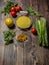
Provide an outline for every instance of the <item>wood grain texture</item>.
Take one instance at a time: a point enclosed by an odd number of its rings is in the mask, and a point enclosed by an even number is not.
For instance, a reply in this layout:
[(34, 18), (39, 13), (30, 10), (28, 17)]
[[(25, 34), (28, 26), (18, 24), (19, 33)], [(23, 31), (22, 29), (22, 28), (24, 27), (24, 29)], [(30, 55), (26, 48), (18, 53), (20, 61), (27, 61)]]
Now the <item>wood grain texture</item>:
[(1, 45), (0, 48), (0, 65), (3, 65), (3, 61), (4, 53), (4, 46)]
[(19, 46), (18, 48), (17, 46), (17, 65), (23, 65), (24, 60), (23, 59), (23, 48)]
[[(31, 35), (32, 39), (30, 41), (28, 45), (26, 45), (23, 47), (15, 45), (16, 43), (15, 39), (14, 41), (15, 42), (7, 46), (5, 44), (3, 36), (3, 31), (8, 30), (8, 28), (5, 24), (5, 20), (7, 17), (11, 17), (11, 18), (13, 17), (9, 14), (5, 16), (4, 15), (0, 13), (0, 65), (49, 65), (49, 48), (46, 48), (38, 46), (37, 42), (38, 44), (38, 39), (36, 35), (35, 37), (32, 33)], [(18, 4), (23, 8), (21, 9), (26, 10), (26, 7), (30, 6), (34, 8), (35, 10), (40, 12), (47, 20), (48, 34), (48, 38), (49, 36), (49, 14), (48, 10), (49, 6), (48, 2), (49, 2), (48, 0), (11, 0), (17, 2), (18, 2)], [(8, 0), (0, 0), (0, 10), (3, 9), (6, 4), (6, 1)], [(19, 29), (16, 25), (17, 24), (15, 24), (15, 28), (11, 30), (16, 31), (16, 35), (19, 31), (20, 34), (20, 31), (23, 31)], [(36, 17), (34, 16), (29, 16), (31, 19), (34, 25)], [(20, 16), (15, 17), (17, 18), (13, 18), (14, 22), (15, 23), (16, 19)], [(27, 30), (26, 32), (30, 31), (31, 30)]]

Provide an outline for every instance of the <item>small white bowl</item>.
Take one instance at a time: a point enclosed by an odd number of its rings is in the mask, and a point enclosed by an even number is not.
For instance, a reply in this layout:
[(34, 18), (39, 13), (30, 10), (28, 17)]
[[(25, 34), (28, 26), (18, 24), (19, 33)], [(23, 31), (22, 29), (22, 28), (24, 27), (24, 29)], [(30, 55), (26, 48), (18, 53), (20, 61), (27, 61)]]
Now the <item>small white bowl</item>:
[[(20, 46), (23, 47), (27, 45), (31, 44), (32, 41), (31, 34), (30, 32), (24, 32), (20, 31), (22, 32), (18, 31), (16, 34), (15, 41), (16, 39), (15, 44), (16, 46)], [(16, 40), (17, 36), (21, 34), (25, 34), (27, 36), (27, 40), (23, 42), (18, 42), (20, 41)]]

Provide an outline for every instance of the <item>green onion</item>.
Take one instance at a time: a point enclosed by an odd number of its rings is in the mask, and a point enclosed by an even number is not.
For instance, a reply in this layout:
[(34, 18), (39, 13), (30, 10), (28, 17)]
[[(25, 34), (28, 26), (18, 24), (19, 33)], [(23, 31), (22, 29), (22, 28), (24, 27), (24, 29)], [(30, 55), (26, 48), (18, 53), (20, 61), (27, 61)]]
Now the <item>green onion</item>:
[(48, 42), (47, 38), (48, 39), (47, 33), (46, 20), (46, 19), (42, 17), (38, 20), (37, 18), (36, 21), (36, 28), (38, 35), (38, 40), (39, 38), (38, 42), (39, 40), (39, 45), (46, 46), (48, 46), (49, 45)]

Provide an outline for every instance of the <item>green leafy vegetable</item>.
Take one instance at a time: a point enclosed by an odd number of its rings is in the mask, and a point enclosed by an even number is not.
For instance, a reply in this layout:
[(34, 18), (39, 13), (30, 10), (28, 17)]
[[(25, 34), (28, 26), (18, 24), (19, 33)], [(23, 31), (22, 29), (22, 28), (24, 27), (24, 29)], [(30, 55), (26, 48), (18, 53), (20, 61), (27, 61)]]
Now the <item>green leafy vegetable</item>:
[(40, 45), (44, 46), (48, 46), (49, 45), (48, 42), (47, 38), (48, 40), (47, 34), (46, 21), (46, 19), (42, 17), (38, 20), (37, 18), (36, 23), (36, 29), (38, 34), (39, 44)]
[(4, 40), (6, 45), (10, 44), (13, 40), (13, 38), (15, 35), (15, 34), (12, 30), (8, 29), (10, 30), (6, 31), (3, 32), (4, 36)]
[(41, 15), (41, 14), (33, 9), (34, 8), (28, 7), (27, 10), (30, 15), (42, 16)]
[(10, 12), (10, 8), (13, 6), (17, 6), (19, 4), (14, 2), (13, 2), (9, 0), (7, 0), (7, 3), (5, 7), (3, 8), (5, 9), (0, 12), (5, 14), (5, 15)]

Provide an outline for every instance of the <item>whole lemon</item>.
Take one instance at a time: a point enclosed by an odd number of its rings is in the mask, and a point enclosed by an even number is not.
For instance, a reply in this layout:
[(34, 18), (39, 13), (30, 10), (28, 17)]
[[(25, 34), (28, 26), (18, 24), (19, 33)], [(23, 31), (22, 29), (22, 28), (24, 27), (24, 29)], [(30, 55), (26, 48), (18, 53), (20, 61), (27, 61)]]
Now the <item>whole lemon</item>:
[(13, 20), (12, 18), (7, 18), (5, 19), (5, 23), (8, 27), (12, 27), (14, 25)]

